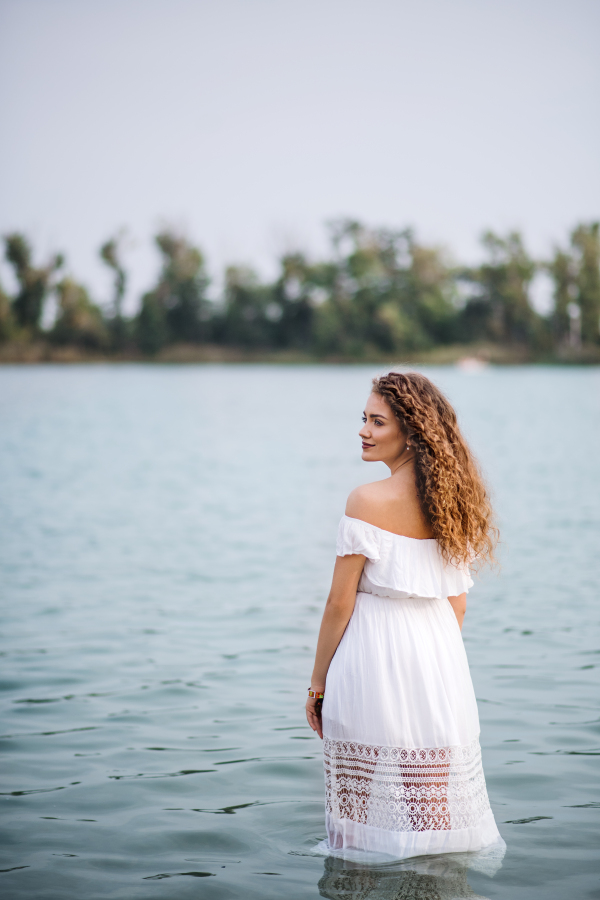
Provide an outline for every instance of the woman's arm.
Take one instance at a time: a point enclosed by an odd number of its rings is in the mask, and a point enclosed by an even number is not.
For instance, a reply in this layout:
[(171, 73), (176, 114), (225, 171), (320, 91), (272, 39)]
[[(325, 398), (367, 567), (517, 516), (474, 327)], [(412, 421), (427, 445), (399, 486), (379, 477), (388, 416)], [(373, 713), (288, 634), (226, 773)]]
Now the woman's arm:
[(467, 602), (466, 601), (466, 591), (457, 596), (447, 597), (450, 603), (456, 616), (461, 631), (466, 611)]
[[(354, 610), (357, 586), (367, 557), (357, 554), (343, 557), (337, 557), (335, 565), (331, 589), (325, 607), (318, 640), (315, 661), (310, 687), (317, 692), (325, 692), (327, 671)], [(306, 705), (306, 713), (309, 726), (323, 738), (320, 707), (314, 698), (308, 698)]]

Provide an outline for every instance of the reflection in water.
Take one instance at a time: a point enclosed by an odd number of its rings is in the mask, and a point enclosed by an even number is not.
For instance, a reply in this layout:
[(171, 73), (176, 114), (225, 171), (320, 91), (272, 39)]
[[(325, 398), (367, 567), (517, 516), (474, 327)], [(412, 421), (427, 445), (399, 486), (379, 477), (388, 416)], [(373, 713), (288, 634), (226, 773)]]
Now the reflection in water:
[(325, 861), (325, 871), (318, 885), (321, 896), (333, 900), (488, 900), (473, 891), (467, 882), (468, 862), (448, 857), (433, 859), (411, 860), (404, 863), (373, 867), (329, 856)]

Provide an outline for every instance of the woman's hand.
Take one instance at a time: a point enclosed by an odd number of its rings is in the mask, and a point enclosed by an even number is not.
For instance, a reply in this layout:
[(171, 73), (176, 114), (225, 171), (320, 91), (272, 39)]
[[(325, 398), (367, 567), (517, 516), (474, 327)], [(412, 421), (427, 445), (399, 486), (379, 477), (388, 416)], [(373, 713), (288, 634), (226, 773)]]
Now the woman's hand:
[(322, 725), (322, 715), (321, 713), (323, 700), (309, 697), (306, 703), (306, 714), (308, 723), (314, 732), (315, 730), (321, 739), (323, 738)]

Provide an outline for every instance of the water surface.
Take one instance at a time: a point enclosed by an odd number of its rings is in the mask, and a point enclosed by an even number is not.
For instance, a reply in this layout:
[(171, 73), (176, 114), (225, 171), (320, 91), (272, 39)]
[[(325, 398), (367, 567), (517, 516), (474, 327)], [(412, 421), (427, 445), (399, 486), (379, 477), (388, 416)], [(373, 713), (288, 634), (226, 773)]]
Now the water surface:
[(509, 850), (494, 879), (458, 859), (424, 860), (372, 868), (311, 856), (311, 848), (324, 836), (321, 746), (304, 721), (303, 706), (318, 626), (334, 560), (336, 527), (349, 491), (358, 483), (385, 476), (383, 467), (361, 463), (357, 430), (374, 367), (190, 366), (186, 367), (114, 366), (0, 368), (0, 550), (2, 609), (2, 781), (3, 831), (0, 888), (8, 899), (163, 898), (405, 898), (590, 898), (599, 896), (600, 748), (599, 679), (600, 373), (594, 369), (514, 368), (468, 373), (446, 368), (424, 370), (451, 396), (494, 490), (503, 536), (501, 573), (481, 577), (470, 596), (464, 636), (480, 708), (484, 764), (492, 806)]

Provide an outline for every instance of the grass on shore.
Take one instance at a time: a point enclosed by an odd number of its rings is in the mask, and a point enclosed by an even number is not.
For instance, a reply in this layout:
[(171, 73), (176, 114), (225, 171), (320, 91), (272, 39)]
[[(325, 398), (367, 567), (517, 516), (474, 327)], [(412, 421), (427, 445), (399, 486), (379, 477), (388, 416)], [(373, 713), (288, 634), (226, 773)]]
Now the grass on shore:
[[(145, 356), (135, 349), (113, 354), (74, 345), (58, 345), (41, 340), (27, 343), (14, 341), (0, 344), (0, 364), (32, 364), (49, 363), (62, 364), (139, 362), (165, 364), (233, 363), (324, 364), (389, 363), (392, 354), (373, 351), (357, 356), (334, 354), (320, 356), (296, 350), (256, 350), (208, 344), (174, 344), (166, 347), (154, 356)], [(490, 343), (441, 345), (428, 350), (406, 351), (399, 356), (404, 364), (452, 365), (464, 360), (473, 360), (496, 365), (515, 365), (531, 363), (600, 365), (600, 347), (594, 346), (552, 354), (535, 354), (527, 347), (520, 345), (502, 345)]]

